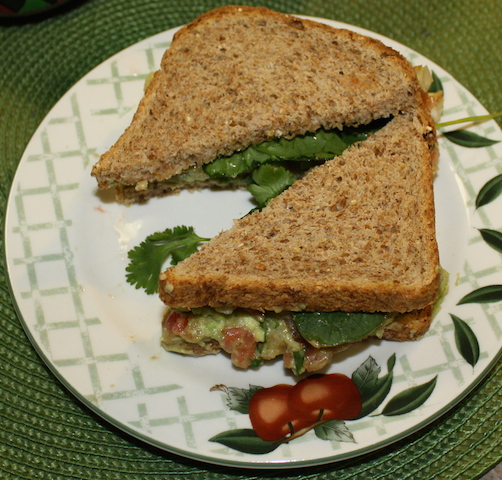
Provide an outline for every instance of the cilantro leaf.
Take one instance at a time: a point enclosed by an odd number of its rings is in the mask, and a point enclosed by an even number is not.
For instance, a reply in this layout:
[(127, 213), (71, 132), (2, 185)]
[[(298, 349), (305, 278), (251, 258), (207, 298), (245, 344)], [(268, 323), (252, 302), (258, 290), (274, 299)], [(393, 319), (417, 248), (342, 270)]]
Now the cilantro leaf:
[(251, 183), (248, 185), (248, 189), (261, 207), (265, 206), (270, 200), (278, 195), (294, 183), (295, 177), (287, 170), (284, 167), (271, 164), (265, 164), (254, 170), (251, 178), (256, 183)]
[(128, 252), (129, 264), (126, 268), (127, 273), (126, 278), (131, 285), (135, 285), (137, 289), (144, 288), (147, 294), (153, 294), (157, 292), (158, 288), (158, 278), (165, 261), (171, 255), (171, 264), (173, 265), (186, 258), (196, 251), (199, 243), (210, 239), (200, 237), (195, 233), (193, 227), (178, 226), (171, 229), (167, 229), (162, 232), (157, 232), (147, 237), (140, 245), (135, 247)]

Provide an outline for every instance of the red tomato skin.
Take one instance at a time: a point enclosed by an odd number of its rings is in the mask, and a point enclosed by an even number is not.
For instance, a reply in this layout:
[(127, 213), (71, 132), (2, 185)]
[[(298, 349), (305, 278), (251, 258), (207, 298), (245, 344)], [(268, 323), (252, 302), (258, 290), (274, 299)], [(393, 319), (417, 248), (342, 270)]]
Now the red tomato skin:
[(231, 355), (232, 363), (236, 366), (242, 368), (248, 368), (255, 356), (257, 342), (255, 341), (252, 333), (244, 328), (238, 327), (224, 329), (222, 332), (224, 336), (220, 346)]
[(188, 323), (188, 316), (187, 316), (173, 310), (167, 317), (164, 321), (163, 327), (169, 331), (176, 335), (182, 335)]
[(275, 386), (258, 390), (251, 398), (249, 405), (249, 415), (252, 426), (258, 436), (263, 440), (272, 442), (277, 441), (283, 438), (291, 432), (288, 424), (291, 414), (288, 407), (288, 402), (289, 394), (294, 386), (290, 385), (280, 384)]
[(342, 374), (336, 374), (318, 375), (308, 377), (295, 385), (294, 389), (289, 396), (289, 408), (295, 418), (302, 418), (302, 424), (306, 423), (310, 425), (321, 419), (321, 410), (322, 412), (322, 421), (335, 420), (348, 420), (355, 419), (359, 414), (362, 408), (362, 401), (360, 393), (352, 380), (348, 377)]

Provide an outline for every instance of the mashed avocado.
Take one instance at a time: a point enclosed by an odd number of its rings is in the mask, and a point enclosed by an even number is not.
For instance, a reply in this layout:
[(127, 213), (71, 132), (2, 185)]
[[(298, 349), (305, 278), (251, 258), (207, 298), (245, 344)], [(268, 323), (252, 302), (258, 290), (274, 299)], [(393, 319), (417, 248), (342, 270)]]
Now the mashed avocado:
[(192, 339), (194, 343), (204, 342), (208, 340), (215, 340), (219, 342), (223, 342), (223, 331), (233, 328), (243, 328), (252, 333), (253, 337), (256, 342), (265, 342), (265, 332), (258, 320), (246, 310), (236, 310), (231, 314), (227, 315), (208, 307), (196, 309), (191, 311), (190, 319), (185, 330), (185, 334)]
[(304, 350), (305, 346), (294, 338), (296, 334), (290, 313), (277, 314), (269, 312), (265, 313), (243, 309), (237, 309), (229, 313), (223, 313), (208, 307), (204, 307), (188, 312), (169, 312), (163, 322), (162, 345), (168, 351), (194, 356), (200, 356), (219, 353), (222, 349), (232, 355), (232, 359), (237, 366), (252, 367), (258, 366), (265, 360), (270, 360), (289, 353), (291, 356)]

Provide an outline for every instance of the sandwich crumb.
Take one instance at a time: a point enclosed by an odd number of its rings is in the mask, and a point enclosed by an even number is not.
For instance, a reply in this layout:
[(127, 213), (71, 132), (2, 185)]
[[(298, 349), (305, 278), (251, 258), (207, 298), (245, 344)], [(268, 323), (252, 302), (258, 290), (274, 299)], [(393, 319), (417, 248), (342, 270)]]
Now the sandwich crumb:
[(148, 181), (146, 180), (142, 180), (136, 184), (135, 189), (137, 191), (143, 191), (148, 189)]

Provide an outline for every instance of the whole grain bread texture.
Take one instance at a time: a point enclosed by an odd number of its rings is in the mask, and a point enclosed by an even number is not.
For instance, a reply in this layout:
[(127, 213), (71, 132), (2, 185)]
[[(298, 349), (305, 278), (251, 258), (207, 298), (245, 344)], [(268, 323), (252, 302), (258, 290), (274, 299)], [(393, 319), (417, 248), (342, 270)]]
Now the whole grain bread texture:
[(433, 319), (434, 312), (433, 305), (429, 305), (422, 309), (397, 315), (388, 325), (386, 325), (381, 338), (385, 340), (400, 341), (413, 341), (420, 340), (427, 332)]
[(118, 185), (119, 191), (130, 190), (117, 201), (130, 203), (163, 193), (176, 185), (162, 182), (186, 170), (270, 139), (280, 137), (290, 138), (322, 128), (330, 129), (367, 124), (376, 119), (389, 117), (414, 108), (422, 102), (421, 91), (414, 69), (404, 57), (381, 42), (353, 32), (259, 7), (225, 6), (208, 12), (178, 31), (162, 59), (161, 66), (148, 86), (130, 125), (114, 145), (102, 156), (91, 171), (101, 189)]
[(242, 307), (260, 310), (359, 311), (408, 312), (421, 309), (434, 302), (438, 294), (440, 271), (435, 229), (432, 162), (435, 142), (435, 130), (428, 112), (422, 108), (416, 111), (397, 115), (380, 130), (361, 143), (355, 144), (339, 156), (311, 170), (264, 208), (236, 221), (231, 228), (215, 237), (189, 258), (164, 272), (160, 275), (160, 296), (165, 303), (174, 308), (217, 307)]

